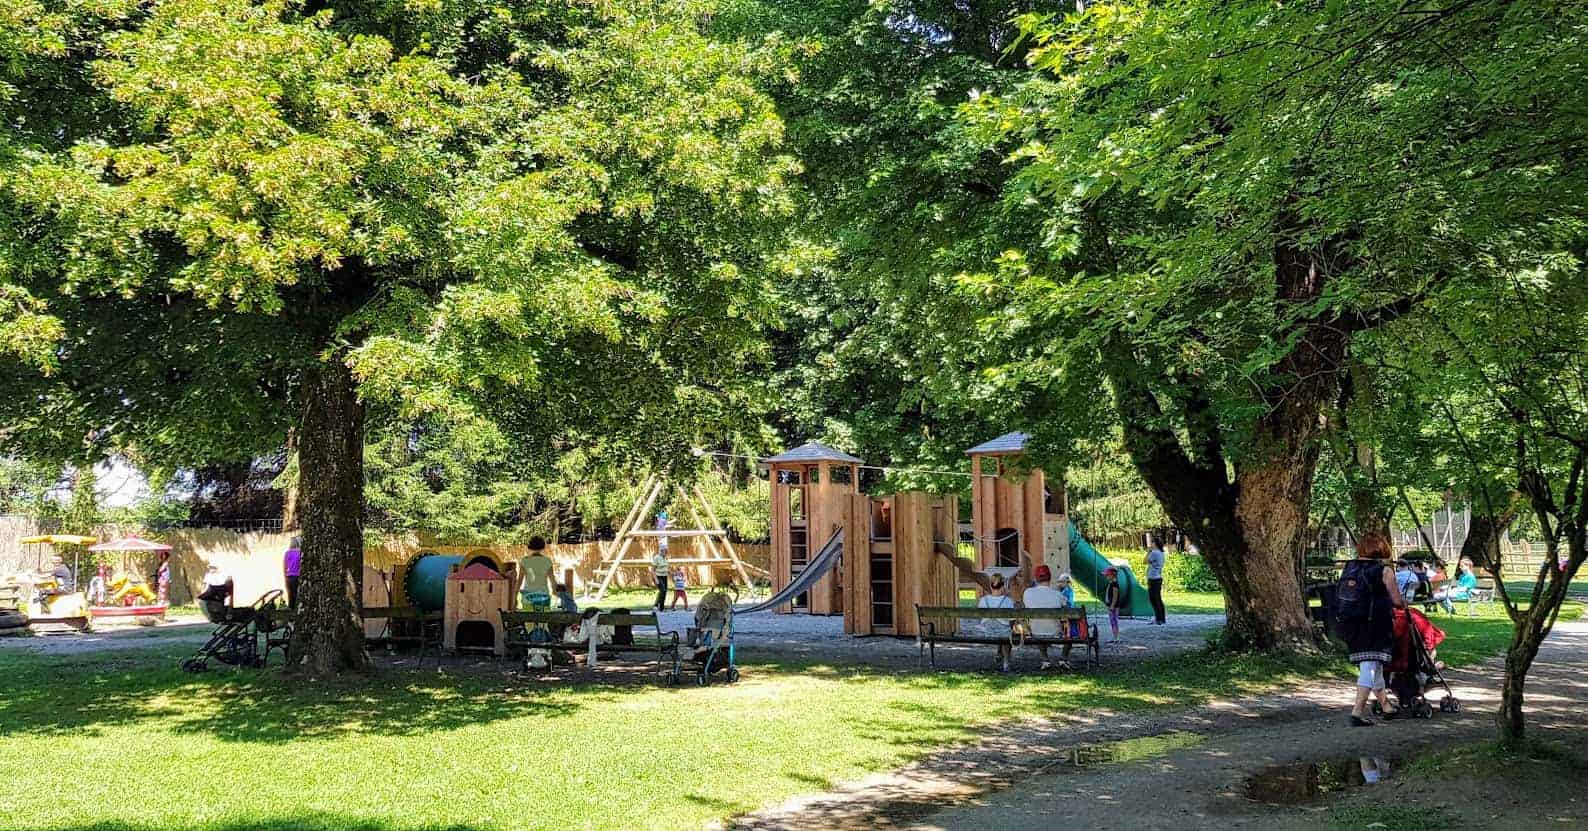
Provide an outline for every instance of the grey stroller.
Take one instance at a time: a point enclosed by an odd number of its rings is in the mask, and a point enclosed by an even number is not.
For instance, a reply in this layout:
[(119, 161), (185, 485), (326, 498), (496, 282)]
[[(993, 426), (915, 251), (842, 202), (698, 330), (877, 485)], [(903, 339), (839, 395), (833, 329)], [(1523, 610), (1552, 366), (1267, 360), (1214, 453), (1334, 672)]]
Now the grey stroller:
[(686, 646), (689, 650), (688, 663), (698, 666), (697, 684), (703, 686), (709, 683), (713, 673), (724, 672), (728, 683), (737, 682), (739, 674), (736, 664), (734, 633), (734, 607), (737, 600), (737, 589), (718, 586), (713, 588), (699, 600), (695, 613), (695, 625), (687, 629)]

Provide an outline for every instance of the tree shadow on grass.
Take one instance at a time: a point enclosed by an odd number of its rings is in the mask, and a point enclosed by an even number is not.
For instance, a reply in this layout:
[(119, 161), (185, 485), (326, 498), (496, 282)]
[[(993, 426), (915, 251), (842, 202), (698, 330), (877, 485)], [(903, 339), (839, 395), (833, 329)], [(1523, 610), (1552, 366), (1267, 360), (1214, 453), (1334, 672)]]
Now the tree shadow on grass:
[(0, 720), (9, 735), (48, 734), (96, 735), (120, 726), (157, 722), (173, 732), (200, 733), (227, 741), (274, 743), (349, 735), (409, 736), (528, 716), (563, 716), (616, 697), (614, 692), (586, 683), (551, 689), (527, 689), (501, 674), (380, 671), (345, 679), (310, 683), (291, 678), (274, 669), (259, 671), (224, 668), (197, 675), (181, 672), (175, 656), (144, 651), (134, 654), (0, 659)]
[[(240, 820), (225, 819), (188, 826), (196, 831), (421, 831), (484, 831), (494, 827), (460, 823), (440, 825), (427, 823), (423, 825), (358, 818), (321, 812), (307, 812), (287, 815), (256, 817)], [(52, 831), (168, 831), (172, 826), (165, 824), (140, 823), (118, 819), (90, 823), (52, 826)]]

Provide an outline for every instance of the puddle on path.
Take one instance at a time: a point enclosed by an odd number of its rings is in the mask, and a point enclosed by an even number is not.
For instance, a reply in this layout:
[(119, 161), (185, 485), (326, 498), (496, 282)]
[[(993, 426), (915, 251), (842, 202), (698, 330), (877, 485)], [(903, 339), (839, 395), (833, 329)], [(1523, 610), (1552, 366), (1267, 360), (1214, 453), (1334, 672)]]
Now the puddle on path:
[(1191, 747), (1206, 741), (1206, 737), (1189, 731), (1173, 731), (1167, 733), (1112, 742), (1080, 745), (1072, 749), (1069, 760), (1075, 767), (1086, 768), (1110, 764), (1128, 763), (1164, 755), (1174, 750)]
[(1381, 783), (1392, 777), (1391, 761), (1380, 757), (1358, 756), (1295, 763), (1267, 768), (1247, 778), (1245, 788), (1248, 798), (1262, 803), (1288, 805), (1308, 802), (1353, 788)]

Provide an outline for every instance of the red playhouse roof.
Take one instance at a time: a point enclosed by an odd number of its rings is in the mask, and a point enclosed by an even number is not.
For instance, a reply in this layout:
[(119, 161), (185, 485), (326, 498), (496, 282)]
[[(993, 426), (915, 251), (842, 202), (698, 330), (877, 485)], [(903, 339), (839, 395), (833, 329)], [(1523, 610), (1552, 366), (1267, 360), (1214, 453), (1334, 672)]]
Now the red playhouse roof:
[(169, 545), (136, 537), (126, 537), (90, 546), (88, 550), (96, 552), (168, 552), (172, 550)]
[(506, 581), (505, 577), (490, 567), (482, 563), (474, 563), (449, 575), (447, 580), (495, 580)]

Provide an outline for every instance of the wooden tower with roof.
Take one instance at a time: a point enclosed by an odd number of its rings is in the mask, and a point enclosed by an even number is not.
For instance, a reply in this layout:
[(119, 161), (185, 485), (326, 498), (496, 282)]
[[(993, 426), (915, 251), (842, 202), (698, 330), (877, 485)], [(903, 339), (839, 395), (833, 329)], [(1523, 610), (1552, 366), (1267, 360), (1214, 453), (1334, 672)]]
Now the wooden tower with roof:
[(1021, 432), (1010, 432), (965, 451), (972, 461), (972, 505), (976, 558), (979, 569), (1018, 567), (1020, 550), (1028, 552), (1034, 563), (1045, 563), (1057, 573), (1070, 571), (1067, 501), (1062, 479), (1049, 479), (1042, 470), (1024, 464), (1023, 457), (1029, 436)]
[[(860, 459), (819, 442), (809, 442), (767, 459), (771, 489), (771, 555), (772, 587), (774, 593), (788, 585), (835, 532), (844, 526), (851, 508), (851, 497), (858, 492)], [(795, 611), (824, 615), (843, 614), (844, 608), (841, 569), (835, 568), (816, 583), (810, 591), (778, 610), (785, 613)]]

